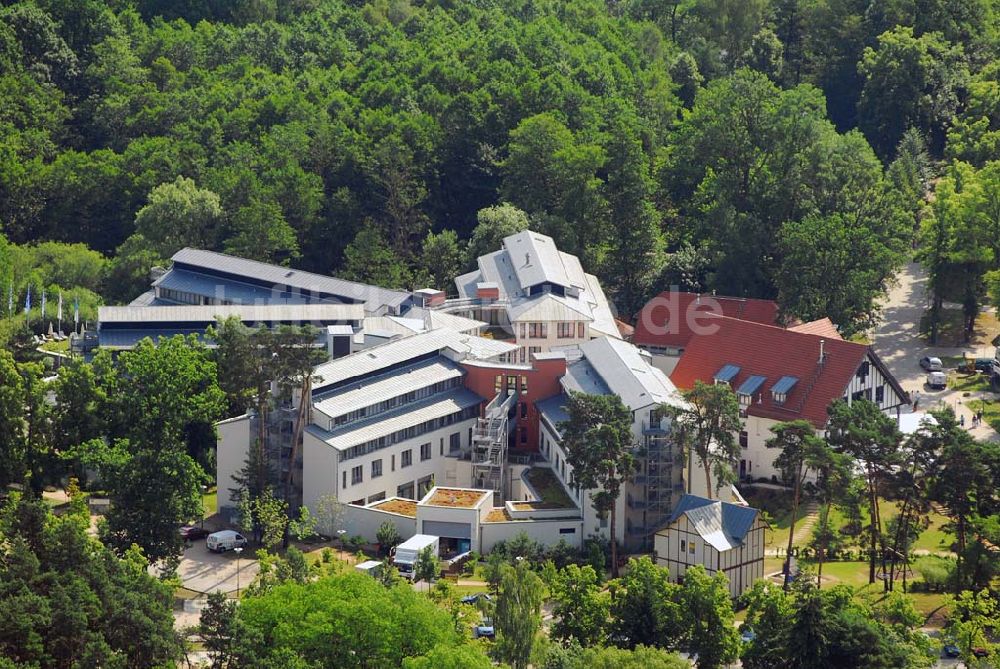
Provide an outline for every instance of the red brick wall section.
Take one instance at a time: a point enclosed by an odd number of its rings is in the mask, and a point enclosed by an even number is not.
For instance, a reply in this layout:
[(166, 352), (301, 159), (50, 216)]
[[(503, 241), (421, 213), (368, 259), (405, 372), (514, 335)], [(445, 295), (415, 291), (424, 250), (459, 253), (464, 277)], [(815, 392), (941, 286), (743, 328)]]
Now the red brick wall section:
[[(466, 371), (465, 386), (483, 397), (492, 399), (495, 395), (496, 376), (501, 376), (501, 388), (505, 387), (508, 377), (516, 376), (519, 401), (527, 406), (526, 418), (521, 418), (521, 407), (516, 408), (516, 428), (519, 432), (515, 435), (514, 450), (524, 452), (538, 452), (539, 444), (539, 415), (535, 405), (539, 401), (549, 398), (562, 392), (559, 380), (566, 372), (566, 360), (561, 358), (534, 361), (532, 367), (516, 366), (483, 365), (475, 362), (461, 362)], [(527, 382), (527, 392), (522, 392), (524, 378)], [(521, 430), (526, 432), (525, 442), (521, 441)]]

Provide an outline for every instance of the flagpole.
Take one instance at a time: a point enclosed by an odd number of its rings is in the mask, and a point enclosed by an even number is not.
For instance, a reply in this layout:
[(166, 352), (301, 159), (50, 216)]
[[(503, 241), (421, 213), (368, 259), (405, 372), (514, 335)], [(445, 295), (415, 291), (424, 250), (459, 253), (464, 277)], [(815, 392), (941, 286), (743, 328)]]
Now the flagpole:
[(27, 290), (24, 309), (25, 320), (25, 324), (26, 328), (30, 330), (30, 322), (31, 300), (31, 284), (29, 284)]

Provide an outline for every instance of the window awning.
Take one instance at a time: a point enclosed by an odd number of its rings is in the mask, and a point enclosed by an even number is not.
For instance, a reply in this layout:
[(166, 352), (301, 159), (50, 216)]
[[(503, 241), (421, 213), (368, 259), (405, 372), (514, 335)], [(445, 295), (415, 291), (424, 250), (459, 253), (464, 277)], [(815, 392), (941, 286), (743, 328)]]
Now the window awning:
[(738, 395), (753, 395), (763, 384), (766, 380), (766, 377), (758, 375), (753, 375), (746, 379), (739, 387), (736, 391)]
[(771, 387), (771, 392), (775, 394), (787, 394), (795, 385), (798, 381), (798, 378), (793, 376), (783, 376)]

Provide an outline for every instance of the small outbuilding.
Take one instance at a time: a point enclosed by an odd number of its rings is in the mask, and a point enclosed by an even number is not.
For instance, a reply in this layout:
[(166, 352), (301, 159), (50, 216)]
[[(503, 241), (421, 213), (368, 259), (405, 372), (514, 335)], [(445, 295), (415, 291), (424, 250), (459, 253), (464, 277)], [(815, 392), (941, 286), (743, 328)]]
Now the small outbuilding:
[(759, 511), (748, 506), (715, 500), (688, 494), (681, 497), (666, 526), (656, 533), (654, 539), (655, 560), (658, 565), (668, 568), (671, 578), (681, 583), (686, 571), (692, 565), (702, 565), (711, 575), (720, 572), (728, 577), (731, 596), (735, 598), (750, 589), (756, 580), (764, 577), (764, 522)]

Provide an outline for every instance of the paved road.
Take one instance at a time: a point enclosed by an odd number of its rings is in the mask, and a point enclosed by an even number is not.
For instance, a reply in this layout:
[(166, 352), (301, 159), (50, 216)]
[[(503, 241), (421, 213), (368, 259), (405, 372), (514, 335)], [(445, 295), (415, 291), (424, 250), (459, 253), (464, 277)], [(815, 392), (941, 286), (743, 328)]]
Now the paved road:
[[(976, 397), (964, 398), (958, 390), (931, 390), (924, 385), (926, 374), (919, 366), (918, 361), (922, 356), (961, 356), (965, 353), (974, 354), (979, 357), (993, 357), (993, 347), (978, 350), (974, 347), (930, 347), (918, 335), (920, 322), (928, 303), (926, 290), (927, 284), (926, 274), (918, 264), (913, 263), (906, 266), (898, 276), (898, 284), (891, 290), (883, 310), (882, 319), (873, 336), (873, 344), (876, 351), (906, 391), (912, 394), (919, 392), (920, 401), (918, 411), (941, 404), (948, 404), (960, 414), (965, 416), (966, 425), (971, 427), (974, 408), (967, 404)], [(978, 439), (997, 439), (999, 435), (986, 424), (972, 431)]]

